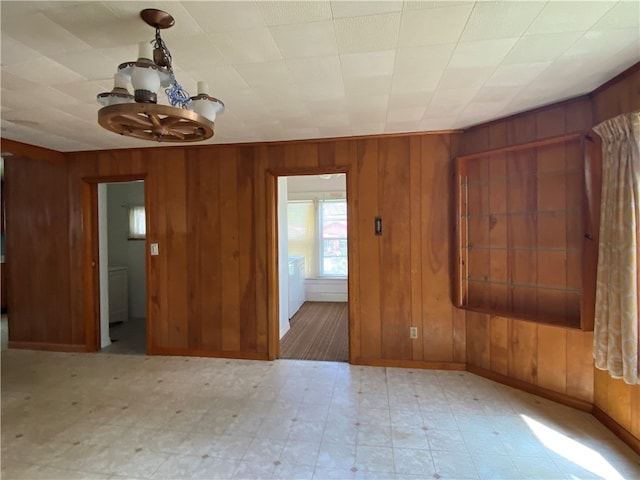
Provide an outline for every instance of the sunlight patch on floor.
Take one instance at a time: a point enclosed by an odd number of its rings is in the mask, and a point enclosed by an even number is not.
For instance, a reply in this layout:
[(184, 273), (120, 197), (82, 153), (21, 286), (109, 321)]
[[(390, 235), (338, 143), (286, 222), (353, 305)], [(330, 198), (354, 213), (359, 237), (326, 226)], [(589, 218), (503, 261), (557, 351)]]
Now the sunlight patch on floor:
[(603, 478), (618, 480), (624, 480), (624, 478), (601, 454), (585, 445), (544, 424), (525, 415), (521, 415), (523, 419), (532, 431), (545, 446), (554, 452), (584, 469)]

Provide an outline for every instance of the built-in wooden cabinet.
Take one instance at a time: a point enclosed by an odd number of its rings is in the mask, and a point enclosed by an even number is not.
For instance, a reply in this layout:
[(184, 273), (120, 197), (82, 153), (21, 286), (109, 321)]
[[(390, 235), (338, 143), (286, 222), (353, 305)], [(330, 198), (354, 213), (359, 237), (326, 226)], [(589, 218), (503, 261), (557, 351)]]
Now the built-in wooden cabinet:
[(483, 312), (575, 328), (592, 329), (592, 309), (597, 249), (586, 244), (597, 244), (597, 222), (592, 221), (589, 197), (593, 195), (592, 183), (599, 180), (584, 175), (594, 169), (586, 135), (574, 134), (457, 158), (455, 179), (456, 197), (456, 261), (455, 302), (458, 307)]

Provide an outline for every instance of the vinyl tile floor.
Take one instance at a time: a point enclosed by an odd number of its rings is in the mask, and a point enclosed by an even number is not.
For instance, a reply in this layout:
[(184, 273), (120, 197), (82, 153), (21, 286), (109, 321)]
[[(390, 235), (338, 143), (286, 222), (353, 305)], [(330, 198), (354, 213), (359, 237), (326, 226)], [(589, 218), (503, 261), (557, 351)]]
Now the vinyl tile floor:
[(627, 479), (640, 478), (640, 458), (592, 416), (464, 372), (367, 367), (339, 363), (287, 360), (269, 362), (199, 358), (49, 352), (2, 350), (1, 479), (450, 479), (569, 479), (588, 478)]

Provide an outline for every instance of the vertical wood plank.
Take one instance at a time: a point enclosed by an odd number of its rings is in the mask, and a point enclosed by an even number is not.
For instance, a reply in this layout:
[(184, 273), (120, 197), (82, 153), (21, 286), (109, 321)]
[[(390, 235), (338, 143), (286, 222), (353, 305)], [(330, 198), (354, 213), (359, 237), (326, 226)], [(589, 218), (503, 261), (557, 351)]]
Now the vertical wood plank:
[(267, 208), (268, 202), (266, 188), (266, 171), (268, 163), (267, 147), (254, 147), (254, 174), (255, 180), (254, 187), (255, 191), (253, 208), (255, 217), (256, 232), (255, 247), (255, 269), (256, 297), (255, 301), (256, 307), (256, 331), (257, 351), (261, 353), (267, 353), (269, 346), (268, 338), (269, 330), (267, 282), (268, 277), (267, 270), (268, 255), (266, 234), (268, 230), (267, 223)]
[(292, 146), (285, 146), (286, 151), (295, 155), (293, 164), (290, 160), (286, 163), (290, 166), (305, 167), (314, 167), (318, 165), (318, 144), (306, 142)]
[(411, 342), (409, 336), (409, 329), (411, 320), (410, 275), (410, 201), (408, 188), (398, 189), (397, 185), (409, 185), (409, 178), (408, 159), (409, 159), (408, 140), (404, 137), (379, 140), (378, 159), (379, 208), (383, 222), (383, 233), (379, 238), (381, 250), (379, 259), (381, 271), (385, 273), (380, 278), (381, 300), (380, 305), (382, 325), (381, 333), (382, 347), (382, 358), (393, 359), (411, 359)]
[(410, 182), (409, 186), (410, 192), (411, 224), (410, 229), (411, 259), (411, 325), (419, 327), (419, 338), (412, 341), (412, 360), (423, 360), (423, 342), (419, 339), (427, 337), (425, 328), (423, 324), (422, 291), (422, 257), (423, 253), (421, 241), (423, 220), (421, 200), (422, 190), (421, 186), (422, 176), (421, 166), (422, 156), (420, 138), (412, 137), (410, 141), (410, 167)]
[(239, 268), (238, 214), (237, 179), (237, 151), (235, 147), (223, 148), (220, 154), (220, 179), (219, 188), (220, 196), (219, 209), (221, 233), (221, 290), (222, 322), (221, 345), (223, 351), (239, 351), (241, 347), (240, 317)]
[(631, 419), (632, 421), (631, 408), (632, 394), (630, 386), (626, 384), (622, 380), (609, 378), (607, 388), (607, 414), (628, 431), (631, 431)]
[(508, 355), (509, 343), (509, 327), (510, 319), (505, 317), (491, 316), (490, 321), (490, 366), (492, 370), (503, 375), (508, 375), (508, 365), (509, 359)]
[(490, 278), (496, 283), (489, 284), (489, 308), (499, 312), (507, 312), (509, 307), (508, 296), (508, 255), (507, 251), (508, 241), (508, 223), (509, 217), (506, 215), (509, 209), (507, 194), (507, 166), (505, 153), (491, 156), (488, 166), (488, 179), (491, 190), (489, 196), (488, 210), (489, 214), (488, 223), (489, 264), (488, 269)]
[(187, 341), (189, 349), (201, 349), (202, 345), (203, 325), (203, 309), (202, 300), (205, 296), (202, 289), (203, 285), (203, 263), (202, 254), (205, 249), (201, 243), (202, 237), (201, 233), (205, 228), (203, 215), (199, 208), (201, 196), (201, 184), (202, 174), (197, 152), (191, 150), (186, 152), (185, 179), (188, 186), (186, 194), (187, 252), (187, 267), (188, 271), (187, 280), (188, 309), (187, 322)]
[(508, 374), (512, 377), (535, 385), (537, 381), (537, 370), (538, 324), (516, 320), (512, 320), (510, 325), (509, 352), (509, 363)]
[(199, 240), (201, 248), (199, 255), (201, 263), (198, 267), (202, 296), (200, 300), (201, 310), (201, 337), (200, 344), (203, 349), (217, 351), (221, 350), (222, 313), (221, 298), (222, 291), (221, 278), (221, 227), (219, 206), (220, 162), (212, 152), (198, 151), (199, 194), (198, 199), (198, 215), (200, 219)]
[(348, 151), (344, 152), (338, 156), (338, 162), (349, 165), (349, 169), (346, 175), (347, 195), (348, 261), (349, 339), (349, 358), (350, 364), (362, 357), (361, 344), (362, 344), (361, 333), (362, 319), (360, 315), (360, 307), (362, 300), (360, 296), (361, 289), (360, 262), (361, 254), (360, 231), (358, 227), (360, 223), (359, 217), (360, 213), (359, 202), (360, 197), (358, 175), (358, 143), (355, 141), (343, 142), (348, 147)]
[(539, 139), (547, 138), (560, 135), (565, 133), (566, 115), (566, 108), (563, 104), (558, 106), (543, 109), (535, 113), (535, 120), (536, 138)]
[(256, 241), (254, 201), (253, 164), (254, 159), (251, 147), (240, 147), (237, 161), (238, 233), (239, 262), (240, 332), (240, 350), (244, 352), (257, 352), (256, 309), (255, 254), (255, 245)]
[(538, 374), (537, 378), (539, 386), (551, 390), (562, 393), (566, 393), (567, 375), (567, 329), (563, 328), (550, 326), (542, 324), (538, 326), (538, 345), (537, 356)]
[(567, 341), (567, 381), (566, 394), (574, 398), (578, 398), (590, 402), (594, 402), (594, 388), (593, 333), (591, 332), (584, 332), (573, 329), (567, 329), (566, 333)]
[(491, 342), (491, 335), (490, 324), (488, 315), (467, 310), (466, 315), (467, 339), (466, 343), (467, 347), (467, 351), (466, 356), (468, 364), (487, 369), (491, 369), (491, 352), (490, 348)]
[(421, 233), (422, 239), (421, 251), (422, 259), (419, 265), (421, 269), (423, 314), (422, 331), (423, 355), (425, 361), (452, 361), (454, 344), (453, 339), (452, 309), (449, 300), (451, 296), (450, 268), (451, 264), (451, 253), (450, 246), (452, 242), (450, 224), (452, 213), (451, 185), (450, 180), (449, 143), (447, 137), (423, 136), (421, 140), (422, 162), (421, 182), (422, 200), (420, 220), (422, 227)]
[(167, 287), (169, 298), (167, 314), (168, 318), (168, 341), (167, 345), (171, 348), (188, 348), (188, 344), (187, 265), (187, 235), (185, 155), (183, 150), (180, 155), (172, 155), (171, 160), (166, 162), (166, 178), (164, 194), (167, 200), (166, 205), (166, 246), (164, 254), (167, 259)]
[(381, 359), (382, 352), (381, 348), (380, 267), (379, 261), (380, 237), (374, 236), (374, 218), (380, 214), (378, 200), (378, 139), (357, 140), (357, 189), (359, 193), (358, 204), (358, 251), (359, 255), (357, 259), (359, 271), (360, 287), (359, 295), (362, 300), (359, 305), (360, 309), (358, 316), (361, 320), (361, 350), (363, 359), (372, 358)]

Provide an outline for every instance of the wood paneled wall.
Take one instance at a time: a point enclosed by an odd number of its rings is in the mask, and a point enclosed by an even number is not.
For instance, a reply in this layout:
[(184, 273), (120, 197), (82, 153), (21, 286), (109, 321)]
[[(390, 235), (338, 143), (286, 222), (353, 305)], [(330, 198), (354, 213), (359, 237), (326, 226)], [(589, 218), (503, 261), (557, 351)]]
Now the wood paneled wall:
[[(593, 333), (481, 313), (466, 312), (467, 352), (467, 362), (471, 369), (480, 369), (486, 374), (495, 374), (589, 403), (593, 400), (593, 363), (591, 353)], [(504, 147), (518, 145), (566, 134), (588, 131), (592, 125), (590, 101), (586, 96), (574, 100), (472, 128), (464, 132), (458, 144), (460, 154), (467, 155)]]
[[(636, 445), (640, 446), (640, 385), (631, 386), (618, 379), (611, 378), (607, 372), (595, 370), (593, 405), (636, 438)], [(623, 113), (640, 111), (640, 62), (619, 77), (606, 84), (591, 95), (593, 107), (594, 125)]]
[(10, 157), (5, 159), (7, 232), (6, 255), (10, 339), (17, 346), (29, 347), (35, 344), (44, 344), (44, 348), (73, 349), (72, 331), (73, 325), (70, 320), (69, 258), (70, 254), (68, 222), (69, 214), (69, 200), (66, 194), (68, 178), (64, 164), (57, 164), (24, 158)]
[[(427, 366), (449, 364), (462, 368), (465, 358), (464, 316), (450, 302), (451, 136), (445, 135), (421, 135), (257, 145), (154, 148), (66, 154), (67, 162), (56, 166), (42, 162), (28, 162), (29, 169), (18, 158), (6, 173), (12, 205), (16, 205), (15, 192), (30, 199), (9, 222), (16, 223), (18, 217), (31, 218), (55, 196), (61, 219), (47, 226), (49, 235), (61, 239), (47, 247), (65, 268), (51, 267), (45, 283), (65, 289), (55, 322), (62, 335), (52, 335), (27, 319), (14, 328), (18, 318), (26, 318), (23, 311), (49, 325), (50, 303), (30, 300), (36, 286), (29, 273), (11, 283), (20, 286), (21, 294), (10, 294), (11, 323), (10, 341), (29, 340), (43, 343), (85, 345), (84, 299), (89, 293), (83, 279), (83, 235), (82, 200), (84, 179), (133, 175), (144, 177), (148, 215), (148, 242), (158, 242), (161, 255), (148, 258), (150, 352), (259, 358), (268, 357), (269, 272), (267, 183), (271, 172), (347, 171), (350, 239), (351, 360), (358, 363)], [(8, 230), (13, 240), (8, 258), (12, 265), (38, 251), (39, 241), (23, 242), (31, 233), (30, 226)], [(383, 217), (383, 236), (374, 236), (374, 217)], [(409, 326), (418, 326), (419, 339), (409, 339)]]

